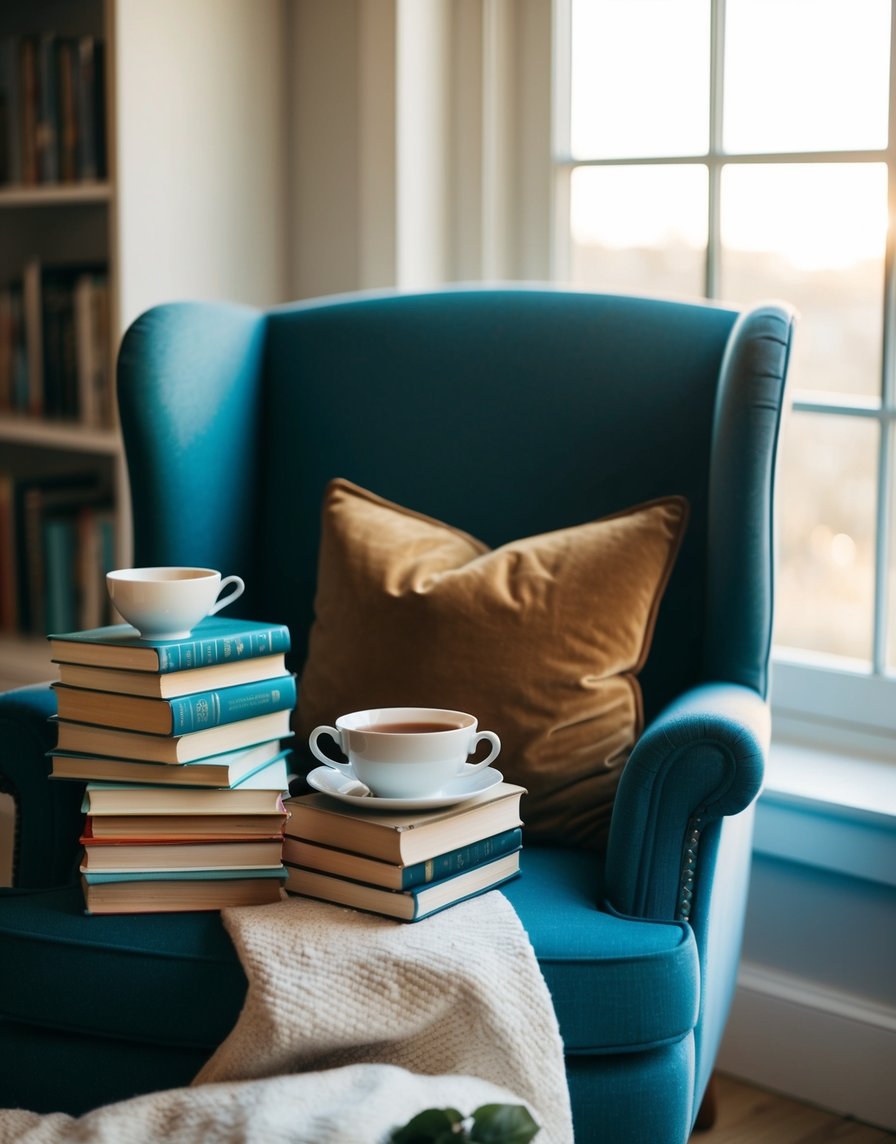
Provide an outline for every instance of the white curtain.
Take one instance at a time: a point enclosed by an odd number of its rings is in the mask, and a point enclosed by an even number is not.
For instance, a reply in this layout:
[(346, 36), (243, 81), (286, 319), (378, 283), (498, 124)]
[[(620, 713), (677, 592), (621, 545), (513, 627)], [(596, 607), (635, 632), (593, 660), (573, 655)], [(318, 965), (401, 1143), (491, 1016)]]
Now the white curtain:
[(291, 95), (291, 182), (293, 294), (300, 297), (370, 287), (424, 288), (451, 281), (545, 279), (550, 276), (551, 178), (550, 158), (552, 17), (551, 0), (352, 0), (293, 0), (291, 36), (295, 65)]

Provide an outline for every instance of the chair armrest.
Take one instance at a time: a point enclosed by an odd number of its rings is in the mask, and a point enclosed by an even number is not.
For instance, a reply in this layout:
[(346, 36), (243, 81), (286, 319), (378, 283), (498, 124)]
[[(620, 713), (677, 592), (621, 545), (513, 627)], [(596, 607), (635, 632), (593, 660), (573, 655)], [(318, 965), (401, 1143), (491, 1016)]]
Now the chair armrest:
[(81, 806), (84, 784), (49, 779), (50, 763), (45, 753), (55, 745), (56, 733), (48, 718), (56, 713), (55, 694), (49, 686), (37, 685), (0, 693), (0, 790), (11, 795), (14, 801), (16, 826), (13, 855), (13, 882), (18, 888), (48, 887), (70, 881), (75, 875), (82, 821)]
[(630, 916), (666, 920), (689, 916), (687, 906), (682, 908), (682, 891), (687, 902), (692, 891), (684, 886), (686, 866), (698, 874), (699, 836), (707, 824), (724, 816), (735, 815), (749, 806), (761, 789), (770, 732), (770, 716), (767, 702), (754, 690), (735, 684), (702, 684), (683, 694), (659, 714), (639, 740), (625, 766), (617, 792), (610, 829), (606, 867), (606, 897), (615, 909)]

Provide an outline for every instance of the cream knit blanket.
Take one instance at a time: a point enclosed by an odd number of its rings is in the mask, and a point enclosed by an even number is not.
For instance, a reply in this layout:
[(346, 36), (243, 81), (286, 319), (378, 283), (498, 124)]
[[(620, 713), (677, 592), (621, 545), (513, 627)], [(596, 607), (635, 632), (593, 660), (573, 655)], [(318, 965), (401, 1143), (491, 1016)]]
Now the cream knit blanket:
[(541, 1128), (535, 1144), (569, 1144), (573, 1139), (561, 1039), (548, 992), (530, 944), (511, 906), (501, 894), (493, 891), (410, 925), (303, 898), (224, 911), (223, 919), (237, 949), (249, 982), (245, 1005), (233, 1030), (196, 1077), (192, 1088), (153, 1094), (102, 1108), (75, 1120), (63, 1114), (0, 1113), (0, 1144), (60, 1144), (64, 1141), (130, 1142), (160, 1140), (191, 1144), (207, 1141), (307, 1144), (384, 1144), (392, 1130), (423, 1109), (451, 1105), (467, 1116), (482, 1103), (525, 1103)]

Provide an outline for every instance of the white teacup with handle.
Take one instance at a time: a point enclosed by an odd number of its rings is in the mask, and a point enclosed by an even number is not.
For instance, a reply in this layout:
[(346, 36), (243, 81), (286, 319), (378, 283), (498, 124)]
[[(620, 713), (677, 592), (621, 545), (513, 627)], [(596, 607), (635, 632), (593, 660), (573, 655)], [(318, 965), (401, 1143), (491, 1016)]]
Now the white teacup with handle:
[[(501, 743), (493, 731), (479, 731), (477, 718), (469, 713), (446, 709), (414, 707), (390, 707), (352, 712), (338, 717), (334, 725), (320, 725), (309, 735), (309, 748), (316, 758), (348, 780), (360, 780), (376, 797), (405, 799), (422, 798), (436, 794), (452, 779), (469, 776), (489, 766), (499, 754)], [(317, 743), (321, 736), (330, 736), (348, 758), (347, 764), (325, 755)], [(473, 763), (468, 760), (482, 741), (491, 746), (485, 757)]]
[[(160, 566), (113, 570), (106, 575), (107, 590), (115, 608), (125, 620), (136, 628), (141, 638), (156, 641), (188, 638), (195, 626), (205, 617), (216, 613), (243, 594), (245, 584), (238, 575), (223, 577), (219, 571), (200, 567)], [(221, 591), (229, 585), (233, 586), (229, 594), (219, 599)]]

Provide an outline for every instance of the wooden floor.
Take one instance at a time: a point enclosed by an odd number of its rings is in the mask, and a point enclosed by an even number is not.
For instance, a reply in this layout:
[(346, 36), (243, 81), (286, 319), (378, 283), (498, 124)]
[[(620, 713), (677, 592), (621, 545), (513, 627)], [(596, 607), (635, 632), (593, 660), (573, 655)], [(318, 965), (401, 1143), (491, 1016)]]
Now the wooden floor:
[(783, 1097), (757, 1089), (723, 1075), (717, 1075), (718, 1114), (715, 1126), (709, 1131), (693, 1133), (692, 1144), (828, 1144), (879, 1144), (896, 1139), (894, 1134), (828, 1113)]

